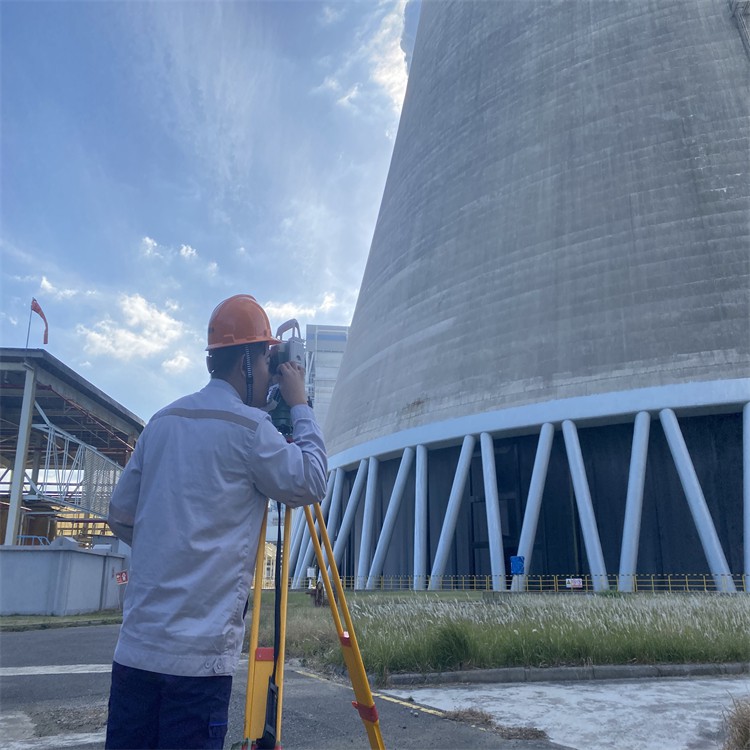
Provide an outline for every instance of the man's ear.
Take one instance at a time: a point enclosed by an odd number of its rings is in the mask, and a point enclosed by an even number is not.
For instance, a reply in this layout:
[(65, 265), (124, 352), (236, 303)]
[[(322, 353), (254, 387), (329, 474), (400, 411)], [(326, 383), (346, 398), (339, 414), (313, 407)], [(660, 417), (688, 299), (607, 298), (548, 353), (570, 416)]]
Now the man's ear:
[(236, 365), (237, 371), (241, 376), (244, 379), (246, 375), (246, 366), (247, 354), (245, 351), (237, 361)]
[(206, 366), (209, 373), (210, 374), (212, 374), (212, 359), (210, 355), (206, 355)]

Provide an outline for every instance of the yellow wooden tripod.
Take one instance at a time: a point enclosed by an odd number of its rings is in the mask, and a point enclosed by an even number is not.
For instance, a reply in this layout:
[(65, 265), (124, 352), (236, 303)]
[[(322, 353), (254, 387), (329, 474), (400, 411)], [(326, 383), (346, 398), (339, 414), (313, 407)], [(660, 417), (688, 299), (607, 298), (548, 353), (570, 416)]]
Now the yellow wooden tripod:
[[(277, 648), (258, 648), (264, 557), (266, 518), (264, 517), (255, 568), (253, 607), (248, 666), (248, 676), (243, 748), (280, 747), (287, 604), (288, 598), (288, 571), (292, 513), (288, 508), (285, 516), (280, 585), (277, 589), (279, 616), (276, 631)], [(303, 508), (315, 551), (317, 561), (341, 646), (344, 659), (356, 699), (352, 704), (362, 718), (372, 750), (384, 750), (377, 710), (375, 706), (329, 539), (320, 506), (317, 502), (312, 506), (318, 526), (317, 531), (310, 506)], [(331, 571), (329, 576), (321, 545), (322, 541)]]

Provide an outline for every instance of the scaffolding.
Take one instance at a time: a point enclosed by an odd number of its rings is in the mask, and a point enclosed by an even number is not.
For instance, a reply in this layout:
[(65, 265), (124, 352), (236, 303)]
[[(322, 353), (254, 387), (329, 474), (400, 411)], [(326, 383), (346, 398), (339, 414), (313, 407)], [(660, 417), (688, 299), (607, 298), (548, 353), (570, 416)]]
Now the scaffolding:
[(79, 543), (96, 542), (96, 537), (107, 534), (106, 519), (111, 495), (143, 426), (141, 420), (54, 357), (41, 350), (2, 349), (0, 355), (0, 528), (5, 544), (42, 545), (60, 535), (77, 537)]
[[(109, 499), (123, 468), (81, 440), (52, 424), (38, 403), (35, 403), (35, 409), (44, 422), (32, 424), (32, 429), (44, 437), (38, 454), (42, 460), (35, 463), (31, 470), (25, 470), (23, 480), (23, 501), (43, 501), (77, 510), (103, 518), (107, 516)], [(0, 477), (0, 494), (9, 495), (12, 478), (12, 471), (7, 467)]]

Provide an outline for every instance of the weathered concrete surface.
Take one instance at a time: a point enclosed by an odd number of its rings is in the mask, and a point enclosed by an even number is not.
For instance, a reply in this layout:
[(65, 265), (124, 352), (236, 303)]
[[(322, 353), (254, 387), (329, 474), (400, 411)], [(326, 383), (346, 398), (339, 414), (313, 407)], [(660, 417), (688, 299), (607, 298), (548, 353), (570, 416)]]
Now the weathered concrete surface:
[(750, 159), (748, 55), (726, 1), (641, 0), (624, 2), (533, 0), (423, 3), (410, 77), (391, 165), (345, 355), (329, 414), (329, 449), (332, 454), (388, 434), (442, 420), (543, 401), (656, 386), (746, 377), (750, 367)]
[(444, 710), (471, 708), (486, 712), (502, 723), (526, 724), (545, 730), (552, 741), (580, 750), (701, 750), (721, 747), (724, 734), (724, 718), (736, 699), (750, 699), (750, 682), (746, 677), (645, 679), (560, 683), (481, 685), (458, 687), (418, 688), (390, 692), (397, 696)]

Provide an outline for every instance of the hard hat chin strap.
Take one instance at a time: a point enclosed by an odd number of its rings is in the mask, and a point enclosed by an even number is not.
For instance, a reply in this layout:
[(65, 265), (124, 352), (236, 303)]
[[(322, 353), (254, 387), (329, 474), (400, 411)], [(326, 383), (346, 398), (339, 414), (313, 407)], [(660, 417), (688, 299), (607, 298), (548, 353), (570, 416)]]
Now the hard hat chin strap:
[(245, 345), (244, 349), (245, 353), (246, 373), (246, 403), (249, 407), (252, 403), (253, 389), (253, 378), (251, 358), (251, 351), (249, 345)]

